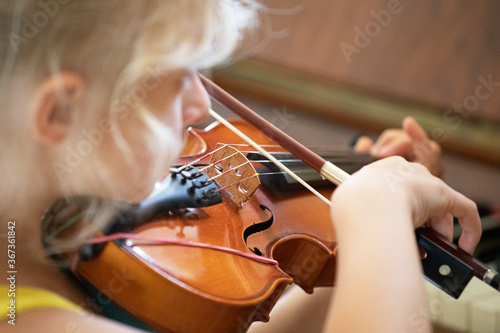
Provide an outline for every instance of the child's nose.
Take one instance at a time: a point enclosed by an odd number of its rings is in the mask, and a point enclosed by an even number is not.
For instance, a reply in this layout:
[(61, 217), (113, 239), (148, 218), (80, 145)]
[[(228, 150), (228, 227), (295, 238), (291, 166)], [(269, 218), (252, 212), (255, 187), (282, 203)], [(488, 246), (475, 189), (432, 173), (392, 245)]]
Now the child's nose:
[(197, 75), (196, 75), (191, 78), (190, 86), (185, 91), (185, 96), (183, 100), (183, 122), (185, 127), (198, 124), (204, 121), (208, 115), (209, 108), (211, 107), (211, 102), (208, 93)]

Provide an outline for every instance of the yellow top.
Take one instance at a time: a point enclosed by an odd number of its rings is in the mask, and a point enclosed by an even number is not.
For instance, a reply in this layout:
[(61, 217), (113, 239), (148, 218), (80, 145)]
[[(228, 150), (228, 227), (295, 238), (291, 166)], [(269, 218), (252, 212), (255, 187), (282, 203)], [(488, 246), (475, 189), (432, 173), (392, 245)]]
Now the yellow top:
[(50, 291), (33, 287), (21, 286), (16, 286), (15, 290), (10, 289), (8, 285), (2, 284), (0, 287), (0, 322), (10, 318), (9, 314), (19, 315), (19, 313), (38, 308), (46, 308), (48, 307), (64, 309), (77, 312), (83, 311), (83, 309), (70, 301), (55, 293)]

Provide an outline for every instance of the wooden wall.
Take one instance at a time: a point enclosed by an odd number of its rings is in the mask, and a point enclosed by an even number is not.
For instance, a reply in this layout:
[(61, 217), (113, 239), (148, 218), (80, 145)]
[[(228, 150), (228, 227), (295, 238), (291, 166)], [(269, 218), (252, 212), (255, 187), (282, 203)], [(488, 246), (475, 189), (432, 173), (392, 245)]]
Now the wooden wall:
[(421, 0), (288, 0), (266, 0), (262, 18), (262, 25), (256, 37), (246, 41), (244, 60), (215, 73), (215, 79), (227, 89), (282, 103), (292, 104), (330, 119), (373, 130), (396, 126), (405, 115), (414, 115), (445, 148), (500, 165), (500, 2), (495, 0), (472, 1), (464, 0), (425, 1)]

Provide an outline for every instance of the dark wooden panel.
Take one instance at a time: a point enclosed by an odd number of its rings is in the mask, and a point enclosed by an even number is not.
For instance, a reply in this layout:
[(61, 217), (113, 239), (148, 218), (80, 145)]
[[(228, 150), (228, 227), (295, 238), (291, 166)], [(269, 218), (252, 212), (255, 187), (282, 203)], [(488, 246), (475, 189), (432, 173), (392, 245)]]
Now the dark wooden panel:
[[(298, 1), (266, 0), (266, 5), (271, 8), (296, 8), (293, 12), (270, 10), (264, 22), (265, 31), (286, 32), (286, 38), (267, 33), (267, 46), (252, 58), (271, 64), (293, 69), (306, 74), (348, 84), (370, 91), (446, 108), (466, 104), (465, 114), (500, 120), (500, 1), (492, 0), (475, 1), (461, 0), (421, 1), (397, 0), (328, 0)], [(495, 83), (483, 86), (486, 80)]]
[(500, 1), (492, 0), (475, 1), (461, 0), (420, 1), (412, 0), (309, 0), (265, 0), (268, 10), (264, 12), (259, 37), (247, 40), (244, 60), (214, 73), (214, 77), (219, 84), (228, 90), (299, 107), (335, 121), (377, 131), (390, 127), (399, 127), (401, 119), (408, 114), (414, 116), (445, 149), (500, 165), (500, 18)]

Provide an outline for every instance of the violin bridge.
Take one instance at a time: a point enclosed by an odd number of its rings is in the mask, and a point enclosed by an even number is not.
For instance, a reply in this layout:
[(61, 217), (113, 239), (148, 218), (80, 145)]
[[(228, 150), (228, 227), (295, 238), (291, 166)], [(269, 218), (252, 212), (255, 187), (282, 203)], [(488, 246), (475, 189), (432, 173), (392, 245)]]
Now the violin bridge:
[(242, 207), (242, 203), (246, 201), (250, 198), (260, 185), (260, 181), (257, 172), (242, 152), (231, 146), (218, 143), (215, 148), (210, 160), (210, 166), (206, 168), (207, 175), (211, 178), (228, 194), (232, 201), (240, 207)]

